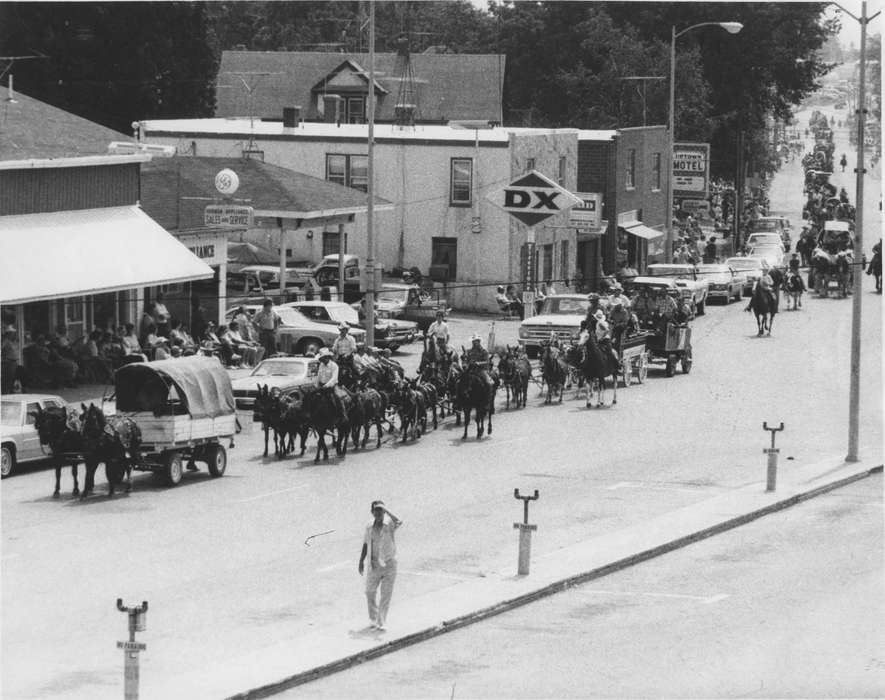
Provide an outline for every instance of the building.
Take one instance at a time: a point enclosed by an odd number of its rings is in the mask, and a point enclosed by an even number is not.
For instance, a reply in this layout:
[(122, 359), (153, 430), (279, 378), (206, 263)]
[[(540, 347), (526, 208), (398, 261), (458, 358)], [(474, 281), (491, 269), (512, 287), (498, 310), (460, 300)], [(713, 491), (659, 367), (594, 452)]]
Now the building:
[[(284, 110), (291, 110), (288, 117), (295, 123), (301, 120), (352, 123), (365, 123), (369, 89), (368, 54), (350, 54), (323, 52), (223, 51), (221, 60), (216, 98), (216, 117), (249, 117), (267, 120), (283, 120)], [(501, 124), (505, 56), (498, 54), (447, 54), (430, 51), (421, 54), (379, 53), (375, 54), (375, 78), (376, 120), (380, 123), (408, 119), (409, 123), (442, 124), (452, 120), (491, 120)]]
[(145, 287), (211, 277), (213, 271), (165, 231), (139, 207), (140, 167), (151, 158), (146, 154), (108, 155), (108, 144), (127, 137), (19, 93), (6, 100), (0, 120), (0, 298), (4, 327), (15, 327), (21, 351), (39, 335), (49, 336), (65, 325), (69, 339), (75, 341), (95, 328), (115, 328), (124, 322), (138, 320)]
[(666, 155), (668, 144), (666, 128), (662, 126), (648, 126), (605, 131), (580, 131), (578, 138), (578, 186), (581, 193), (597, 193), (602, 202), (602, 219), (605, 223), (603, 231), (578, 237), (577, 264), (589, 286), (594, 289), (602, 275), (614, 274), (621, 262), (631, 262), (641, 273), (649, 262), (663, 261), (665, 232), (667, 220), (667, 186)]
[[(534, 168), (571, 191), (577, 190), (578, 130), (569, 129), (479, 128), (475, 128), (435, 125), (404, 127), (378, 124), (375, 130), (374, 165), (376, 194), (393, 204), (374, 219), (378, 259), (388, 273), (415, 266), (447, 285), (448, 298), (460, 309), (495, 310), (494, 287), (499, 284), (522, 284), (526, 229), (486, 199), (489, 194)], [(276, 165), (361, 190), (367, 189), (367, 125), (303, 122), (292, 128), (280, 122), (216, 118), (179, 120), (149, 120), (140, 123), (141, 138), (148, 143), (176, 146), (179, 152), (212, 157), (246, 154)], [(562, 214), (536, 226), (537, 249), (543, 253), (538, 268), (552, 279), (571, 278), (576, 233)], [(367, 257), (366, 216), (357, 215), (348, 252)], [(292, 242), (298, 258), (307, 241), (306, 234)]]

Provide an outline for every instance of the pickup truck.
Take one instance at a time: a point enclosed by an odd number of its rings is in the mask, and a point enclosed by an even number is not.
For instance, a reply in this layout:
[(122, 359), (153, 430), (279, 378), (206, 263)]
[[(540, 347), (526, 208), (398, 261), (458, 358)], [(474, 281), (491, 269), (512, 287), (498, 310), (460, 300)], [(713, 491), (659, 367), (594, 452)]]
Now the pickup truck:
[(696, 315), (703, 315), (705, 311), (709, 287), (709, 282), (703, 275), (699, 274), (697, 268), (692, 264), (657, 263), (648, 266), (647, 276), (652, 277), (664, 277), (674, 280), (682, 295), (696, 310)]
[[(360, 290), (360, 262), (358, 256), (349, 254), (344, 254), (344, 302), (349, 304), (360, 300), (363, 294)], [(320, 287), (329, 287), (337, 290), (339, 278), (339, 254), (331, 254), (324, 257), (320, 263), (315, 267), (312, 273), (312, 279)]]
[(438, 292), (428, 292), (415, 285), (391, 283), (385, 283), (376, 294), (376, 300), (379, 317), (383, 319), (399, 319), (415, 322), (421, 331), (425, 332), (434, 320), (438, 310), (448, 314), (446, 299), (441, 299)]

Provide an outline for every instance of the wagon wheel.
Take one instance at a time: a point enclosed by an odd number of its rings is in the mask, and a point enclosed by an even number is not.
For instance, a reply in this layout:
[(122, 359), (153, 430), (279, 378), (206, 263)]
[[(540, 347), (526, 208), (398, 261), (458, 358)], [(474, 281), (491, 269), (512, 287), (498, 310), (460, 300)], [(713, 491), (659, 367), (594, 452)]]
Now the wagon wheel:
[(219, 477), (223, 475), (226, 469), (227, 463), (227, 457), (225, 449), (222, 445), (217, 443), (209, 446), (206, 451), (206, 461), (209, 472), (213, 477)]
[(666, 364), (665, 373), (666, 377), (670, 377), (674, 376), (677, 362), (677, 357), (673, 354), (668, 354)]
[(625, 388), (630, 386), (632, 378), (632, 367), (631, 362), (629, 358), (621, 360), (621, 375)]
[(636, 375), (638, 383), (643, 384), (647, 376), (648, 368), (648, 354), (644, 352), (639, 356), (636, 368)]
[(692, 350), (690, 345), (686, 349), (682, 357), (681, 364), (682, 369), (683, 373), (687, 374), (690, 372), (692, 365)]
[(170, 451), (163, 454), (164, 473), (166, 481), (169, 486), (176, 486), (181, 482), (183, 473), (182, 462), (182, 458), (180, 452), (176, 451)]

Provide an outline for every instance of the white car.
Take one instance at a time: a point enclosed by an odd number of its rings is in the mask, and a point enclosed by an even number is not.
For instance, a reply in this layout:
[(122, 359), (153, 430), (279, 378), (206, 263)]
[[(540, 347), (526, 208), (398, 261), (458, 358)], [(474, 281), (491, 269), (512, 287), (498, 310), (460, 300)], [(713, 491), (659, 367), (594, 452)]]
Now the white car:
[(590, 303), (586, 294), (557, 294), (546, 297), (539, 314), (521, 322), (518, 333), (518, 342), (525, 350), (529, 358), (537, 358), (542, 343), (548, 341), (552, 332), (560, 339), (568, 338), (579, 333), (581, 321), (585, 319)]
[(680, 289), (682, 295), (696, 310), (697, 315), (704, 315), (709, 287), (707, 280), (702, 276), (698, 274), (696, 266), (689, 264), (665, 263), (657, 263), (648, 266), (647, 275), (651, 277), (665, 277), (673, 280)]
[(300, 356), (291, 357), (276, 357), (263, 360), (247, 376), (235, 378), (231, 382), (237, 408), (241, 410), (250, 410), (254, 407), (255, 399), (258, 394), (258, 385), (267, 385), (271, 390), (276, 389), (285, 394), (305, 384), (312, 384), (317, 373), (319, 361), (313, 358)]
[(734, 270), (727, 265), (715, 263), (716, 264), (702, 264), (697, 266), (698, 274), (708, 281), (708, 299), (722, 298), (727, 305), (733, 300), (740, 300), (743, 293), (743, 276), (738, 276)]
[[(327, 346), (331, 347), (338, 335), (337, 328), (325, 323), (319, 323), (306, 317), (298, 310), (289, 306), (276, 306), (272, 308), (280, 316), (282, 323), (277, 330), (278, 347), (282, 352), (301, 355), (317, 352), (321, 347)], [(365, 331), (358, 329), (352, 329), (350, 333), (357, 342), (365, 342)], [(262, 309), (262, 305), (245, 305), (246, 311), (252, 316)], [(238, 312), (239, 306), (228, 309), (226, 316), (228, 323)]]
[(757, 231), (749, 234), (746, 241), (746, 246), (750, 248), (761, 246), (766, 246), (779, 247), (784, 250), (782, 238), (780, 233), (770, 232), (761, 232)]
[(784, 267), (784, 252), (782, 246), (766, 245), (756, 245), (749, 249), (747, 257), (763, 260), (767, 263), (769, 267)]
[[(360, 303), (351, 304), (335, 301), (297, 301), (283, 304), (282, 306), (295, 308), (308, 318), (319, 323), (331, 324), (337, 327), (342, 322), (347, 323), (351, 329), (363, 329), (364, 323), (357, 308)], [(389, 318), (382, 319), (375, 316), (374, 339), (375, 346), (395, 351), (402, 345), (413, 342), (418, 334), (417, 325), (413, 322)]]
[(756, 282), (764, 273), (763, 267), (760, 259), (738, 256), (729, 258), (725, 262), (726, 265), (735, 271), (737, 277), (741, 280), (744, 297), (750, 294)]
[(0, 474), (4, 479), (15, 471), (16, 464), (48, 458), (48, 447), (42, 447), (35, 425), (34, 413), (39, 409), (51, 406), (66, 407), (66, 402), (60, 396), (43, 394), (9, 394), (0, 397), (0, 468)]

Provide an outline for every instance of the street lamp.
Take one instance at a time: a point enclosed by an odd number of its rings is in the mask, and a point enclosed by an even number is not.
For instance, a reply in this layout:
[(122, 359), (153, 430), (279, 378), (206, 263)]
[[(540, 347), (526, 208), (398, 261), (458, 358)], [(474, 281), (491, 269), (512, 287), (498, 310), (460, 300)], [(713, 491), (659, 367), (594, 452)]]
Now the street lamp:
[(673, 225), (673, 153), (675, 141), (675, 77), (676, 39), (690, 31), (705, 26), (719, 26), (731, 34), (739, 33), (743, 27), (742, 22), (705, 22), (696, 24), (677, 32), (676, 25), (672, 25), (670, 55), (669, 113), (668, 129), (669, 133), (667, 192), (668, 196), (667, 209), (668, 214), (666, 231), (667, 235), (665, 250), (665, 258), (668, 262), (672, 253), (674, 236)]

